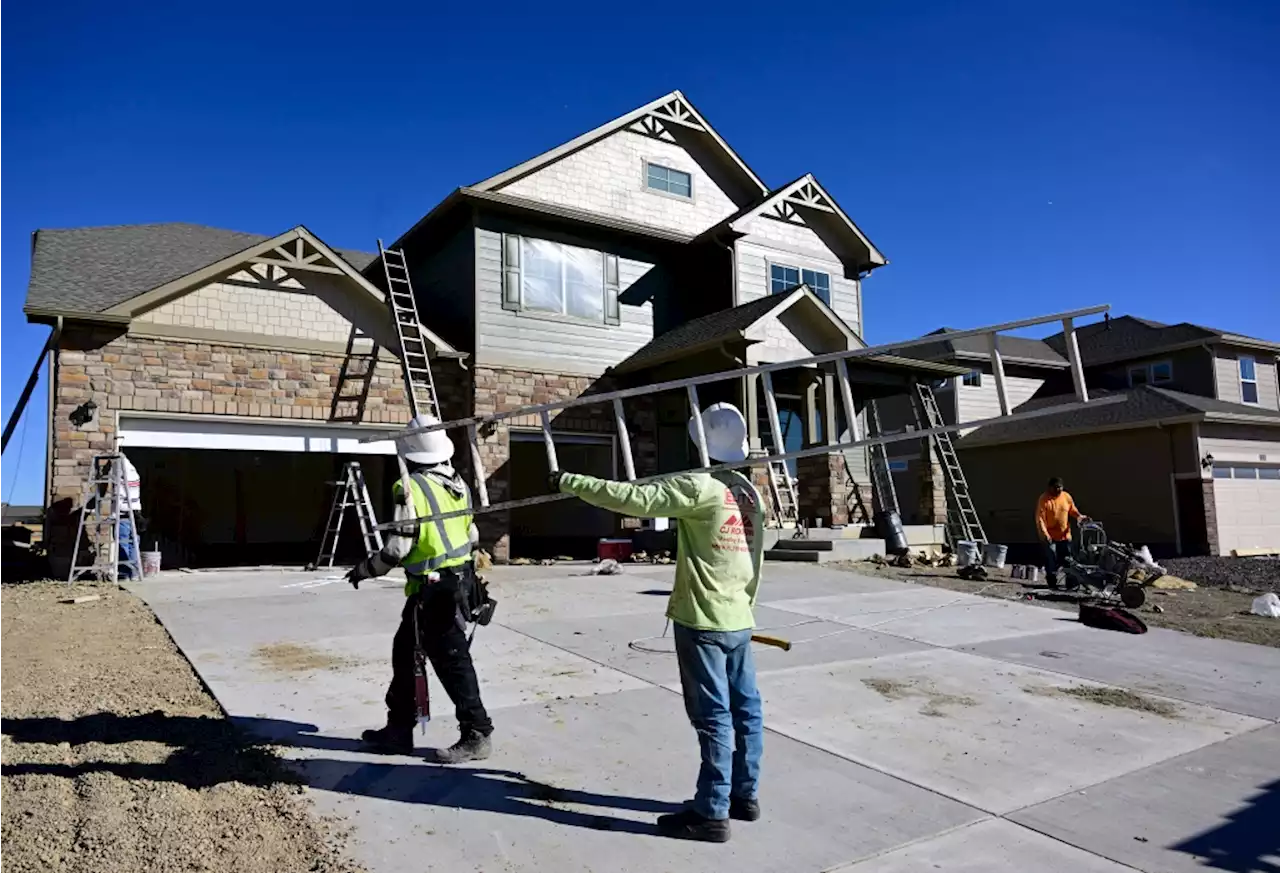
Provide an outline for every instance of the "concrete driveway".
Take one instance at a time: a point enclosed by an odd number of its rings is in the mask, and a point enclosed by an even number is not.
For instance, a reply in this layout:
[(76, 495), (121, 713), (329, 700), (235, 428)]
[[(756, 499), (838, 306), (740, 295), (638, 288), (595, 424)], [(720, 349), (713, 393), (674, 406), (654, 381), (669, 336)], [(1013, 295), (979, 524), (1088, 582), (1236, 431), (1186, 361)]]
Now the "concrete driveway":
[[(163, 575), (131, 587), (150, 604), (226, 710), (298, 760), (321, 810), (344, 817), (354, 827), (352, 852), (373, 871), (841, 871), (871, 873), (918, 871), (1280, 871), (1280, 651), (1156, 630), (1139, 637), (1083, 628), (1064, 612), (817, 568), (768, 566), (756, 623), (794, 641), (792, 651), (757, 648), (767, 727), (760, 823), (736, 823), (728, 845), (687, 844), (657, 837), (652, 820), (691, 795), (697, 766), (696, 740), (683, 715), (673, 654), (636, 652), (628, 643), (669, 651), (662, 615), (674, 572), (670, 567), (630, 566), (616, 577), (591, 577), (587, 565), (494, 568), (488, 575), (499, 604), (496, 621), (475, 637), (475, 658), (496, 728), (494, 757), (477, 767), (447, 769), (413, 758), (376, 757), (358, 751), (359, 731), (382, 723), (390, 644), (403, 599), (397, 581), (381, 580), (355, 591), (331, 575), (280, 570)], [(456, 736), (447, 699), (434, 683), (435, 718), (420, 746), (448, 745)]]

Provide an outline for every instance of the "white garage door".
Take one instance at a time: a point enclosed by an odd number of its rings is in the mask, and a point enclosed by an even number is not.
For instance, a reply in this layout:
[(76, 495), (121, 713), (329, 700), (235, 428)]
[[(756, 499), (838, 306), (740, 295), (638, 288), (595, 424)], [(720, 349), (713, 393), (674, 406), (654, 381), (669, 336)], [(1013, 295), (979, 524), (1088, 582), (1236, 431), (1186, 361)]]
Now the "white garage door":
[(1214, 501), (1216, 509), (1220, 552), (1229, 555), (1232, 549), (1280, 548), (1280, 465), (1251, 465), (1231, 463), (1214, 465)]
[(371, 428), (316, 423), (232, 420), (194, 416), (161, 417), (122, 413), (119, 420), (119, 444), (124, 451), (134, 447), (233, 450), (260, 452), (288, 452), (391, 455), (395, 453), (394, 443), (389, 440), (363, 444), (360, 439), (381, 433)]

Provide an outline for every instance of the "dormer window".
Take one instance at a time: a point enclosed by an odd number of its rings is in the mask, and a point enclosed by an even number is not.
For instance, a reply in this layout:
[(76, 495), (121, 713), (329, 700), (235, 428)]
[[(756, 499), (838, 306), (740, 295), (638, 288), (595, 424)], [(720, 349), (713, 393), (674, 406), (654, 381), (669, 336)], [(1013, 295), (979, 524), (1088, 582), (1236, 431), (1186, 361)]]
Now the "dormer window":
[(770, 289), (772, 294), (786, 293), (801, 283), (809, 286), (816, 296), (829, 305), (831, 301), (831, 281), (829, 273), (775, 263), (770, 265)]
[(692, 177), (690, 173), (654, 163), (646, 162), (645, 169), (646, 187), (651, 190), (686, 199), (692, 199)]

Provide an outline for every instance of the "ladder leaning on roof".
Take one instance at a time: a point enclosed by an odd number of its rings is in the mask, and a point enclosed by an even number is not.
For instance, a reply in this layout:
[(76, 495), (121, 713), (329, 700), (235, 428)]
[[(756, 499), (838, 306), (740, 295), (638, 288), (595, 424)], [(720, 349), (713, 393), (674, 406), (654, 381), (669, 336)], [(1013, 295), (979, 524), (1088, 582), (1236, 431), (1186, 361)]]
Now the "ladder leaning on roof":
[[(617, 439), (627, 481), (638, 483), (651, 482), (690, 472), (712, 472), (866, 447), (924, 438), (959, 430), (961, 426), (942, 423), (924, 430), (913, 429), (864, 437), (859, 432), (847, 362), (936, 343), (934, 335), (885, 345), (827, 353), (803, 359), (754, 366), (515, 409), (497, 413), (401, 430), (395, 436), (455, 429), (464, 429), (473, 461), (474, 486), (480, 505), (462, 510), (432, 514), (412, 521), (442, 520), (465, 514), (483, 514), (568, 499), (570, 494), (551, 494), (494, 503), (490, 500), (480, 458), (478, 432), (490, 424), (517, 417), (539, 417), (549, 470), (560, 470), (550, 422), (552, 414), (568, 408), (609, 403), (613, 407)], [(846, 419), (852, 424), (851, 441), (842, 442), (832, 429), (826, 445), (786, 452), (781, 451), (743, 463), (711, 463), (701, 420), (697, 386), (800, 367), (833, 366)], [(699, 467), (644, 477), (636, 476), (622, 401), (684, 388), (691, 413)], [(999, 353), (992, 356), (997, 372), (997, 389), (1004, 414), (987, 419), (965, 422), (965, 430), (1001, 421), (1031, 419), (1084, 408), (1110, 405), (1124, 400), (1120, 395), (1089, 401), (1085, 386), (1072, 320), (1105, 312), (1110, 308), (1104, 305), (954, 332), (948, 337), (986, 336), (995, 350), (997, 333), (1061, 320), (1075, 387), (1075, 403), (1009, 414)], [(772, 434), (781, 433), (770, 379), (762, 379)], [(363, 438), (362, 442), (384, 441), (389, 437), (386, 433)], [(410, 520), (379, 524), (380, 529), (389, 529)]]
[(400, 346), (400, 359), (412, 417), (425, 414), (440, 418), (435, 385), (429, 359), (428, 345), (419, 316), (406, 259), (402, 249), (386, 249), (379, 238), (378, 247), (387, 287), (387, 300)]

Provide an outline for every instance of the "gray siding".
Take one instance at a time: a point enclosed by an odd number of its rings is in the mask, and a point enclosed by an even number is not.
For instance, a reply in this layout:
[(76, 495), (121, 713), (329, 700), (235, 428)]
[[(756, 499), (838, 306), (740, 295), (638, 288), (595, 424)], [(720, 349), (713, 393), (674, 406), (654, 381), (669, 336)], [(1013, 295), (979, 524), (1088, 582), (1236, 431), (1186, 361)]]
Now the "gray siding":
[(438, 250), (424, 257), (415, 257), (412, 252), (408, 256), (415, 295), (418, 303), (420, 317), (425, 325), (460, 350), (470, 352), (475, 348), (475, 310), (472, 302), (474, 266), (473, 249), (473, 236), (469, 227), (459, 231)]
[[(1001, 412), (994, 374), (988, 372), (990, 366), (984, 366), (981, 386), (968, 386), (963, 384), (962, 380), (957, 380), (956, 399), (959, 423), (979, 420), (999, 416)], [(1010, 410), (1029, 400), (1043, 384), (1044, 380), (1024, 377), (1006, 375), (1006, 388)], [(973, 429), (968, 429), (960, 432), (962, 436)], [(944, 401), (939, 397), (940, 406)]]
[[(635, 306), (621, 305), (621, 325), (609, 326), (538, 313), (518, 313), (502, 309), (502, 266), (501, 233), (476, 227), (475, 248), (476, 364), (587, 375), (599, 375), (637, 350), (653, 338), (652, 305)], [(623, 292), (653, 267), (649, 263), (619, 258), (620, 287)], [(536, 231), (529, 231), (528, 236), (540, 236)]]
[(765, 218), (757, 217), (748, 224), (748, 234), (736, 243), (738, 282), (736, 305), (770, 294), (769, 263), (776, 263), (828, 273), (831, 277), (831, 307), (859, 336), (863, 335), (860, 290), (860, 282), (844, 278), (842, 265), (837, 257), (812, 230), (805, 227)]
[[(734, 213), (738, 208), (687, 150), (679, 145), (624, 130), (602, 139), (502, 188), (503, 192), (545, 202), (568, 206), (646, 225), (695, 235)], [(644, 175), (645, 160), (688, 173), (693, 179), (691, 200), (653, 191), (646, 187)]]
[[(1172, 365), (1173, 382), (1161, 383), (1160, 387), (1213, 398), (1217, 392), (1214, 356), (1202, 346), (1189, 349), (1183, 349), (1167, 354), (1130, 360), (1086, 371), (1091, 386), (1108, 389), (1123, 389), (1129, 387), (1128, 375), (1130, 367), (1143, 366), (1158, 362), (1167, 361)], [(1070, 382), (1069, 375), (1063, 374), (1062, 383), (1069, 390)]]
[(1239, 403), (1243, 402), (1239, 374), (1239, 355), (1249, 355), (1254, 358), (1258, 387), (1258, 406), (1269, 409), (1280, 409), (1280, 393), (1277, 386), (1277, 370), (1275, 357), (1266, 352), (1224, 347), (1217, 347), (1215, 365), (1218, 400)]

